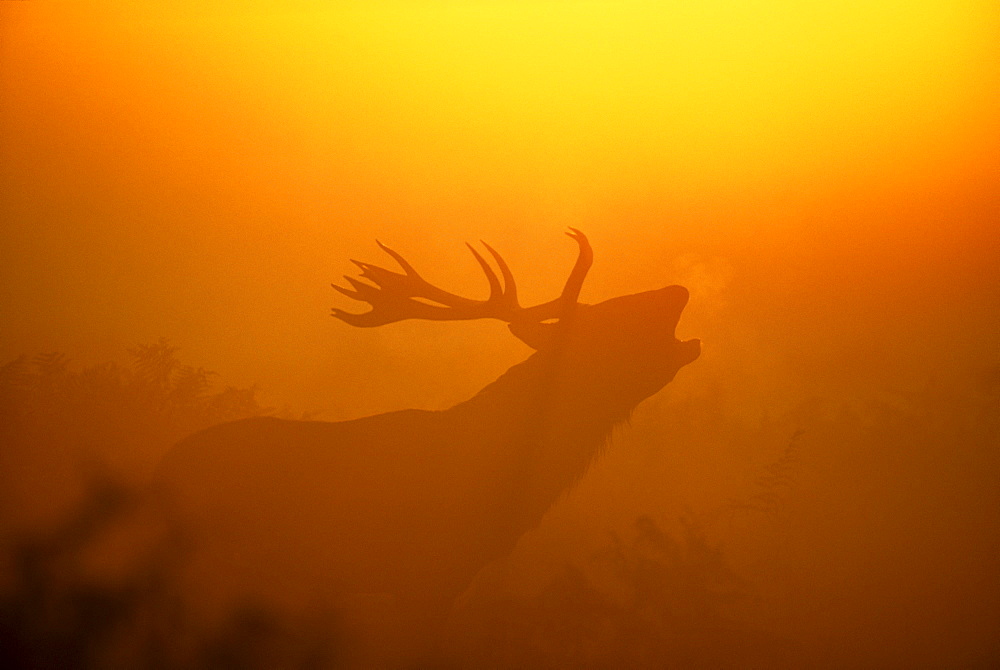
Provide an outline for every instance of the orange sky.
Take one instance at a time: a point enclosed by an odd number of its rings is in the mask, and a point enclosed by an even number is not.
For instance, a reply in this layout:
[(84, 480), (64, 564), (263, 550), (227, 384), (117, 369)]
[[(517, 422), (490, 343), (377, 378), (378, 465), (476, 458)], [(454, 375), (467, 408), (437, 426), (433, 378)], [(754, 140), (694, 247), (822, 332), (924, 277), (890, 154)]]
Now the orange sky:
[[(329, 305), (344, 303), (327, 285), (352, 268), (349, 257), (378, 258), (375, 236), (405, 252), (432, 279), (474, 295), (485, 287), (461, 242), (485, 238), (507, 255), (529, 301), (549, 298), (574, 254), (559, 231), (571, 224), (589, 233), (598, 257), (583, 294), (591, 301), (677, 282), (690, 286), (694, 297), (680, 328), (705, 340), (704, 378), (757, 377), (752, 406), (775, 404), (821, 381), (848, 393), (878, 383), (905, 384), (990, 362), (998, 330), (997, 216), (999, 76), (996, 12), (988, 2), (841, 2), (827, 6), (772, 2), (724, 3), (318, 3), (148, 7), (119, 3), (2, 3), (2, 180), (4, 333), (0, 354), (60, 350), (85, 363), (120, 357), (127, 346), (168, 336), (190, 360), (216, 368), (230, 383), (259, 383), (269, 398), (338, 418), (408, 406), (442, 407), (466, 397), (525, 354), (498, 324), (401, 324), (378, 331), (352, 331), (328, 318)], [(340, 386), (346, 378), (359, 388), (346, 398)]]
[[(583, 296), (591, 301), (681, 280), (692, 287), (691, 334), (710, 317), (747, 332), (778, 320), (792, 350), (802, 338), (795, 329), (841, 325), (845, 299), (876, 319), (895, 308), (918, 328), (921, 306), (971, 320), (967, 328), (987, 332), (997, 320), (955, 300), (978, 292), (995, 309), (998, 78), (997, 15), (990, 2), (856, 2), (852, 3), (454, 2), (172, 4), (162, 9), (122, 3), (2, 2), (2, 281), (7, 322), (0, 349), (6, 359), (27, 351), (62, 350), (85, 362), (119, 356), (126, 346), (164, 336), (235, 381), (258, 382), (281, 399), (322, 409), (339, 402), (329, 376), (347, 352), (360, 348), (381, 361), (402, 347), (399, 370), (415, 373), (444, 354), (467, 384), (447, 380), (388, 402), (447, 404), (469, 393), (522, 354), (487, 324), (443, 329), (449, 352), (413, 342), (438, 329), (405, 324), (385, 333), (350, 333), (325, 317), (336, 299), (326, 284), (350, 269), (347, 257), (376, 258), (375, 237), (391, 243), (445, 284), (475, 292), (484, 289), (460, 242), (484, 237), (509, 256), (529, 298), (548, 297), (573, 256), (559, 230), (578, 225), (593, 238), (598, 260)], [(376, 396), (393, 398), (396, 386), (366, 363), (351, 372), (372, 379)], [(745, 314), (732, 313), (738, 293), (757, 304)], [(801, 303), (821, 316), (797, 324)], [(376, 401), (344, 412), (386, 409)]]
[(5, 356), (42, 347), (104, 357), (135, 341), (166, 335), (191, 352), (224, 364), (227, 350), (255, 347), (223, 334), (252, 331), (261, 351), (274, 351), (274, 337), (309, 349), (334, 336), (328, 323), (315, 324), (310, 333), (277, 334), (273, 322), (307, 323), (334, 298), (324, 286), (346, 269), (346, 257), (372, 253), (375, 235), (394, 243), (451, 282), (477, 281), (459, 242), (486, 237), (539, 277), (524, 289), (543, 293), (563, 270), (535, 267), (553, 256), (569, 262), (558, 231), (568, 223), (586, 228), (606, 265), (588, 286), (593, 300), (677, 279), (668, 263), (689, 254), (777, 265), (831, 253), (860, 268), (886, 262), (888, 273), (919, 275), (962, 256), (960, 275), (995, 258), (998, 80), (996, 19), (987, 2), (742, 3), (704, 2), (693, 7), (647, 2), (597, 3), (521, 2), (325, 3), (202, 5), (172, 3), (169, 11), (119, 3), (6, 3), (3, 11), (3, 289), (12, 318), (2, 345)]

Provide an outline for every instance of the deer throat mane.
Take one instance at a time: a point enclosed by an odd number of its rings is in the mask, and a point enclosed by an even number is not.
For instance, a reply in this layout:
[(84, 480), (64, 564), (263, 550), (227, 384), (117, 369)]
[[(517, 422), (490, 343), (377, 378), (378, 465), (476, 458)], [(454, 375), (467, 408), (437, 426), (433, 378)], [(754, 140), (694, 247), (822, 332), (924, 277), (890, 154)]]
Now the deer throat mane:
[(629, 417), (635, 405), (630, 399), (618, 397), (603, 390), (588, 379), (578, 379), (577, 371), (562, 358), (559, 351), (541, 351), (533, 354), (527, 359), (513, 366), (467, 401), (455, 407), (463, 407), (488, 414), (491, 409), (507, 418), (541, 412), (576, 424), (605, 423), (609, 431), (616, 425)]
[(526, 468), (548, 471), (554, 478), (550, 485), (563, 489), (571, 487), (580, 479), (611, 438), (616, 427), (628, 421), (635, 406), (594, 389), (593, 385), (580, 383), (566, 367), (557, 352), (542, 351), (514, 366), (469, 400), (454, 407), (451, 411), (463, 414), (483, 431), (492, 435), (495, 448), (524, 460)]

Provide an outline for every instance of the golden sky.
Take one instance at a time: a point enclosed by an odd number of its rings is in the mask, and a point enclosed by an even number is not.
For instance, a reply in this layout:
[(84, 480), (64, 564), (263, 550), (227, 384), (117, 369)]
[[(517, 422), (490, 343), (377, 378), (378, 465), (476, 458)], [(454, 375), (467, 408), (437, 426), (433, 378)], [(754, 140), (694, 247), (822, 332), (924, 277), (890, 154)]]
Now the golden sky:
[[(373, 237), (393, 244), (441, 282), (474, 292), (484, 289), (460, 242), (484, 238), (509, 256), (530, 299), (549, 297), (573, 256), (560, 232), (567, 224), (583, 228), (593, 239), (598, 261), (583, 294), (590, 301), (679, 281), (692, 287), (691, 334), (711, 318), (748, 338), (778, 322), (782, 330), (765, 355), (778, 359), (804, 339), (797, 329), (840, 330), (849, 307), (877, 319), (894, 308), (912, 329), (930, 312), (960, 312), (978, 334), (997, 321), (962, 301), (979, 292), (995, 312), (996, 207), (1000, 94), (996, 7), (990, 2), (920, 2), (504, 2), (244, 3), (2, 2), (2, 285), (8, 315), (1, 351), (8, 358), (27, 351), (62, 350), (82, 360), (111, 358), (133, 343), (166, 336), (195, 358), (209, 361), (228, 377), (259, 382), (286, 400), (323, 406), (335, 402), (328, 368), (357, 347), (378, 359), (396, 348), (403, 371), (416, 359), (443, 355), (412, 343), (439, 329), (405, 324), (387, 333), (352, 333), (324, 320), (336, 297), (326, 285), (350, 269), (347, 257), (377, 258)], [(471, 380), (440, 402), (461, 398), (522, 354), (494, 328), (478, 324), (444, 335)], [(488, 371), (477, 366), (497, 358), (476, 352), (498, 348), (510, 352)], [(427, 402), (425, 390), (397, 402)], [(818, 313), (800, 323), (803, 304)]]

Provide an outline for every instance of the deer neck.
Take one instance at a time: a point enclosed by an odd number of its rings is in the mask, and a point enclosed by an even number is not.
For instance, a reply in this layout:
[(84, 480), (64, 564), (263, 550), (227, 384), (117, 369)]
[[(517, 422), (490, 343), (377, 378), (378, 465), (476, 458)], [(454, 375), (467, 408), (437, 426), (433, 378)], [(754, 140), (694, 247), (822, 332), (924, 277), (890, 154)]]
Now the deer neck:
[(615, 426), (626, 421), (635, 404), (580, 376), (559, 354), (559, 350), (536, 353), (511, 369), (468, 401), (448, 410), (462, 417), (463, 424), (474, 426), (477, 436), (474, 443), (486, 445), (491, 452), (482, 456), (497, 460), (512, 486), (511, 507), (520, 509), (527, 523), (535, 524), (551, 505), (576, 484), (609, 439)]

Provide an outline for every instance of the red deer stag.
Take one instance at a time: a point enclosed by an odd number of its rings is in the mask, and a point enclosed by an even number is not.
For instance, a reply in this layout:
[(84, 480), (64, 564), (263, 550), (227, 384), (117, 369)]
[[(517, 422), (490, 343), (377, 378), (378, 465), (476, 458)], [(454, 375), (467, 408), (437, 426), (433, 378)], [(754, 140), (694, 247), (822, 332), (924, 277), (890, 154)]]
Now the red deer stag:
[(580, 254), (559, 298), (533, 307), (520, 307), (512, 273), (498, 252), (483, 243), (501, 271), (502, 283), (483, 256), (470, 246), (490, 285), (489, 298), (473, 301), (428, 284), (400, 254), (378, 243), (404, 270), (400, 273), (354, 260), (366, 282), (348, 277), (351, 288), (335, 287), (341, 293), (371, 305), (371, 311), (354, 315), (334, 308), (333, 316), (354, 327), (373, 327), (407, 319), (456, 320), (491, 318), (507, 322), (512, 333), (537, 351), (468, 400), (444, 411), (403, 410), (342, 422), (301, 421), (255, 418), (215, 426), (185, 439), (171, 451), (160, 470), (161, 477), (175, 489), (179, 503), (210, 541), (225, 549), (227, 577), (239, 573), (280, 593), (374, 594), (425, 620), (440, 619), (482, 566), (508, 553), (523, 534), (538, 524), (550, 506), (579, 480), (614, 429), (642, 401), (671, 381), (680, 368), (699, 357), (699, 340), (678, 341), (673, 332), (689, 295), (681, 285), (615, 298), (591, 306), (576, 301), (593, 256), (585, 235), (571, 228)]

